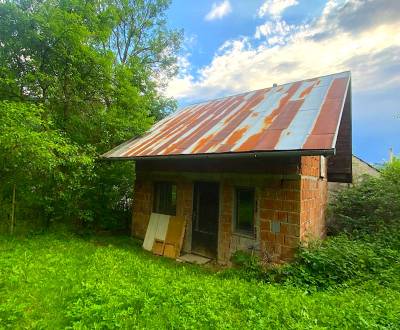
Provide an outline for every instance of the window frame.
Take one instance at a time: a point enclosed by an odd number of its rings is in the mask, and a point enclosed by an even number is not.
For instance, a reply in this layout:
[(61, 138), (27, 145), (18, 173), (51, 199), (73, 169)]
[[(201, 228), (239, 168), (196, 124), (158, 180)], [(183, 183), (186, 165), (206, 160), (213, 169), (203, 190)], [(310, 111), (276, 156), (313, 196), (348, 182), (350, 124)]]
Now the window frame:
[[(234, 217), (233, 221), (234, 229), (234, 233), (248, 237), (253, 238), (255, 238), (256, 232), (256, 214), (257, 206), (256, 195), (256, 191), (255, 187), (247, 186), (238, 186), (234, 187)], [(253, 194), (253, 212), (252, 225), (251, 230), (242, 229), (238, 227), (239, 221), (238, 213), (239, 201), (239, 195), (240, 191), (251, 191)]]
[[(153, 184), (153, 199), (152, 212), (162, 214), (173, 216), (176, 216), (177, 204), (177, 186), (175, 182), (167, 181), (154, 181)], [(171, 197), (169, 201), (162, 203), (160, 202), (163, 197), (163, 187), (168, 186), (166, 185), (170, 185)], [(165, 204), (167, 203), (171, 204), (167, 206), (163, 206), (160, 204)], [(174, 196), (174, 189), (175, 191), (175, 199)]]

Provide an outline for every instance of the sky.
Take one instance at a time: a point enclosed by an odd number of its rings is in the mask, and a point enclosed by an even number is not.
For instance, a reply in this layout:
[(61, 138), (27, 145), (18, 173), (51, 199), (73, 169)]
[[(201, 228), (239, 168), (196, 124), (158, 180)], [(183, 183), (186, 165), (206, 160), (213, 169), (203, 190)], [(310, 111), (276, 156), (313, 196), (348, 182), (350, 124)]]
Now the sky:
[(353, 153), (371, 163), (380, 163), (388, 159), (389, 148), (393, 148), (395, 154), (400, 155), (400, 0), (200, 0), (173, 0), (167, 14), (168, 23), (171, 28), (184, 30), (184, 40), (178, 60), (179, 70), (177, 77), (170, 81), (165, 94), (178, 100), (178, 104), (182, 106), (201, 101), (266, 87), (343, 71), (351, 70), (352, 76)]

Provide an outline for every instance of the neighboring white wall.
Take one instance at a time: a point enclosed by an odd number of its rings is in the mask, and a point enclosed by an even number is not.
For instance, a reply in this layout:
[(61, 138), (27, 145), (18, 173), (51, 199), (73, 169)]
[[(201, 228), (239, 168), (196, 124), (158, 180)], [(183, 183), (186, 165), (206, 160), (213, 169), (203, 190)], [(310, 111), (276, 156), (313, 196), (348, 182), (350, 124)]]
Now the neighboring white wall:
[(357, 184), (358, 182), (362, 181), (363, 175), (367, 174), (368, 175), (376, 177), (379, 176), (380, 172), (375, 168), (357, 157), (353, 155), (352, 159), (353, 175), (353, 184)]

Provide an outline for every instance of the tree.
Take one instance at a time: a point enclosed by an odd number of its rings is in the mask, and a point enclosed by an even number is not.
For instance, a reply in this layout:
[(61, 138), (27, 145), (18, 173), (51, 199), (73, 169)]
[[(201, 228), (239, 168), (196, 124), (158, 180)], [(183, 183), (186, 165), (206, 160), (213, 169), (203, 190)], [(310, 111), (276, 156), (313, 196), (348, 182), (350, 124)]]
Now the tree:
[[(181, 38), (181, 32), (167, 29), (165, 13), (170, 1), (162, 0), (41, 0), (5, 0), (0, 6), (0, 99), (15, 102), (12, 109), (26, 113), (25, 109), (41, 109), (39, 116), (44, 122), (51, 122), (54, 130), (66, 138), (69, 145), (78, 146), (80, 154), (90, 157), (94, 163), (90, 182), (82, 190), (82, 197), (93, 218), (98, 218), (105, 214), (117, 214), (102, 208), (118, 208), (121, 200), (125, 200), (133, 188), (125, 182), (134, 178), (134, 168), (132, 164), (115, 164), (111, 165), (93, 161), (99, 155), (127, 139), (141, 134), (148, 129), (155, 119), (159, 119), (175, 108), (175, 102), (163, 96), (161, 92), (169, 78), (176, 73), (176, 54)], [(65, 171), (65, 177), (74, 176), (73, 172)], [(13, 159), (16, 165), (23, 159)], [(8, 164), (11, 159), (1, 159)]]
[(0, 189), (0, 201), (4, 201), (4, 197), (13, 193), (12, 205), (2, 212), (10, 215), (11, 229), (15, 225), (15, 194), (21, 206), (18, 213), (25, 218), (33, 214), (40, 217), (47, 222), (53, 217), (62, 213), (67, 220), (78, 217), (85, 217), (85, 207), (75, 207), (80, 204), (84, 186), (92, 174), (93, 158), (87, 153), (81, 155), (81, 149), (70, 141), (66, 136), (54, 128), (52, 122), (42, 118), (43, 108), (29, 103), (1, 101), (0, 106), (0, 157), (0, 175), (2, 179)]

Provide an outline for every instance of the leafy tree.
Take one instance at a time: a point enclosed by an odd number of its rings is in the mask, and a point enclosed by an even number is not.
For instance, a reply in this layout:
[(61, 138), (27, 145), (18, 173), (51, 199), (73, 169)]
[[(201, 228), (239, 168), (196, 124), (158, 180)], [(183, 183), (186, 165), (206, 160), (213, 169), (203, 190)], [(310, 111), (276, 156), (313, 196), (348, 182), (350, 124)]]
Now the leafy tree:
[[(128, 199), (132, 192), (132, 182), (134, 178), (134, 164), (111, 164), (93, 160), (101, 154), (127, 139), (142, 134), (152, 123), (174, 109), (176, 102), (163, 96), (162, 91), (170, 77), (176, 73), (176, 54), (181, 38), (181, 32), (169, 29), (166, 23), (165, 12), (171, 2), (166, 0), (90, 0), (86, 1), (72, 0), (5, 0), (0, 6), (0, 100), (12, 101), (13, 113), (34, 111), (36, 120), (43, 120), (42, 125), (52, 122), (52, 129), (65, 138), (64, 145), (79, 149), (79, 154), (91, 158), (93, 165), (92, 172), (81, 191), (81, 205), (75, 207), (86, 211), (80, 218), (108, 222), (116, 222), (119, 216), (117, 210), (126, 210), (125, 206), (121, 209), (121, 201)], [(0, 159), (7, 167), (11, 161), (18, 167), (23, 164), (22, 157), (11, 160), (1, 155)], [(79, 171), (68, 169), (64, 171), (64, 177), (75, 177)], [(39, 181), (41, 176), (33, 170), (32, 175)], [(17, 130), (25, 130), (15, 122)], [(53, 217), (62, 216), (64, 212), (60, 212)], [(25, 155), (30, 151), (20, 150)]]
[[(36, 216), (47, 222), (52, 218), (61, 214), (67, 219), (72, 219), (77, 217), (84, 218), (88, 212), (82, 204), (81, 199), (88, 178), (92, 175), (93, 159), (88, 153), (81, 155), (81, 149), (75, 144), (71, 143), (65, 135), (55, 129), (52, 122), (42, 118), (43, 112), (43, 107), (28, 103), (0, 101), (0, 154), (0, 175), (2, 179), (0, 189), (0, 201), (4, 202), (4, 198), (13, 190), (14, 200), (16, 193), (19, 215), (25, 217)], [(3, 215), (8, 214), (12, 228), (15, 221), (15, 202), (4, 210)]]

